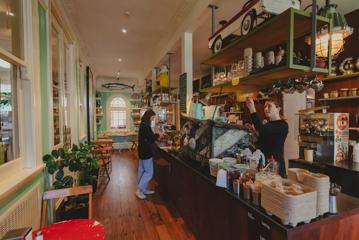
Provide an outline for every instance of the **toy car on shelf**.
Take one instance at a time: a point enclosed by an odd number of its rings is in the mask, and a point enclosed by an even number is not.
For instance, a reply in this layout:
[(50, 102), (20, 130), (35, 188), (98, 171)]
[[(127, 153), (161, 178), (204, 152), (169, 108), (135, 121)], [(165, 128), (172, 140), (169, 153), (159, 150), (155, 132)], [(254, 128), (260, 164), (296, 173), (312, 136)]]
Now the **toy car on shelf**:
[(209, 38), (209, 48), (215, 53), (219, 52), (222, 48), (224, 41), (233, 34), (235, 34), (238, 36), (243, 36), (249, 33), (253, 28), (262, 23), (274, 15), (277, 15), (292, 7), (296, 9), (300, 9), (300, 0), (249, 0), (243, 5), (242, 10), (233, 17)]

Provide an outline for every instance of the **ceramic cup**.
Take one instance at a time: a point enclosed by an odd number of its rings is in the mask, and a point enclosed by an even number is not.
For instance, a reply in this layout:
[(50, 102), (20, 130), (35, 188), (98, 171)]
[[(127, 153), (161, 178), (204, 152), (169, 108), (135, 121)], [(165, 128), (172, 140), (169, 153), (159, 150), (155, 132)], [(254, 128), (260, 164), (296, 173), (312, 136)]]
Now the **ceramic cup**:
[(312, 149), (304, 149), (304, 160), (308, 162), (313, 162), (313, 160), (314, 150)]
[(270, 51), (266, 53), (266, 65), (270, 65), (275, 64), (275, 56), (274, 51)]
[(249, 56), (251, 57), (253, 55), (253, 51), (252, 48), (245, 48), (244, 51), (244, 57)]

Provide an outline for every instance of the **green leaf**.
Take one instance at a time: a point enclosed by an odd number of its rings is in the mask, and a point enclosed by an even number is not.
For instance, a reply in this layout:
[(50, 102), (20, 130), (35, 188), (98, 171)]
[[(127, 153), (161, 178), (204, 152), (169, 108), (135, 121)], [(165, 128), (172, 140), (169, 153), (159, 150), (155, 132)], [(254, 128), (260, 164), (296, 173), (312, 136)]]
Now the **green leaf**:
[(59, 151), (57, 150), (53, 150), (51, 153), (54, 158), (58, 158), (59, 156)]
[(64, 177), (62, 181), (64, 186), (68, 187), (72, 187), (73, 185), (73, 177), (71, 176), (67, 176), (65, 177)]
[(62, 158), (65, 158), (65, 152), (63, 148), (61, 148), (57, 151), (59, 152), (59, 156)]
[(53, 157), (49, 154), (47, 154), (43, 156), (43, 162), (46, 163), (53, 160)]
[(49, 175), (50, 173), (51, 175), (54, 174), (55, 170), (56, 172), (56, 168), (52, 165), (51, 164), (48, 168)]
[(75, 144), (73, 144), (72, 148), (72, 152), (75, 152), (79, 150), (78, 146)]
[(58, 170), (55, 176), (55, 178), (57, 181), (61, 181), (64, 176), (64, 172), (61, 168), (61, 170)]
[(62, 181), (56, 181), (53, 183), (53, 187), (56, 189), (60, 189), (65, 187)]

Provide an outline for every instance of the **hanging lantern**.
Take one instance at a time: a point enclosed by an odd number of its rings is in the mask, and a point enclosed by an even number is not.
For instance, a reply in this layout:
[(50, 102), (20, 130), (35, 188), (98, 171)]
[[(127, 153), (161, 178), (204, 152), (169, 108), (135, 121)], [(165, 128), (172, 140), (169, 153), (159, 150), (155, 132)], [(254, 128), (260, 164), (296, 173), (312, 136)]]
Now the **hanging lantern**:
[[(331, 4), (329, 0), (327, 0), (325, 6), (319, 10), (318, 15), (331, 19), (333, 24), (331, 34), (328, 33), (328, 28), (322, 28), (318, 34), (317, 32), (316, 43), (316, 54), (318, 57), (327, 58), (329, 49), (329, 41), (331, 41), (331, 45), (332, 47), (331, 52), (331, 56), (335, 57), (344, 50), (344, 45), (345, 41), (344, 39), (353, 33), (353, 28), (348, 26), (346, 21), (344, 17), (337, 11), (337, 4)], [(307, 44), (311, 44), (310, 36), (306, 40)]]

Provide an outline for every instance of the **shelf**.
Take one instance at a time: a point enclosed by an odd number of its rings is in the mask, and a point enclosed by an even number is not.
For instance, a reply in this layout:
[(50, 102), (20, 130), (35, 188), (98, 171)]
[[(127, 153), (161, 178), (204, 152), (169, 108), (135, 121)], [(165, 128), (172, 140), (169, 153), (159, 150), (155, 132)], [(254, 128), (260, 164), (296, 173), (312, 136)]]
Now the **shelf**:
[(102, 122), (97, 122), (99, 123), (95, 123), (98, 125), (102, 125)]
[(225, 94), (220, 94), (212, 95), (211, 98), (224, 97), (230, 95), (230, 93), (223, 93)]
[(319, 101), (333, 101), (344, 100), (348, 100), (359, 99), (359, 96), (347, 96), (349, 97), (345, 97), (329, 98), (323, 98), (317, 100)]
[(229, 114), (243, 114), (243, 112), (224, 112), (222, 113)]
[(139, 99), (130, 99), (130, 102), (141, 102), (143, 100)]
[(316, 68), (313, 72), (309, 66), (305, 66), (293, 64), (291, 67), (286, 66), (280, 66), (269, 70), (256, 73), (250, 75), (240, 79), (239, 84), (234, 86), (229, 82), (215, 86), (207, 88), (201, 90), (201, 92), (214, 93), (230, 93), (235, 92), (244, 93), (248, 93), (257, 91), (261, 88), (267, 87), (275, 81), (286, 78), (293, 78), (305, 75), (308, 77), (313, 77), (319, 72), (325, 73), (327, 69), (320, 69)]
[(161, 87), (158, 88), (152, 92), (152, 94), (163, 93), (169, 93), (171, 91), (175, 90), (176, 88)]
[(359, 77), (359, 72), (354, 72), (356, 73), (341, 75), (329, 77), (327, 77), (320, 80), (324, 81), (332, 81), (344, 79), (348, 79), (352, 78)]
[[(289, 33), (291, 29), (291, 16), (293, 16), (294, 39), (302, 37), (311, 33), (311, 20), (310, 13), (309, 13), (291, 8), (281, 14), (270, 19), (254, 29), (246, 35), (241, 37), (240, 38), (224, 48), (219, 52), (203, 62), (203, 64), (211, 65), (226, 66), (238, 60), (240, 56), (242, 57), (245, 48), (252, 48), (254, 53), (256, 52), (263, 51), (276, 46), (287, 42), (289, 37)], [(317, 16), (317, 24), (318, 28), (328, 23), (329, 19)]]

